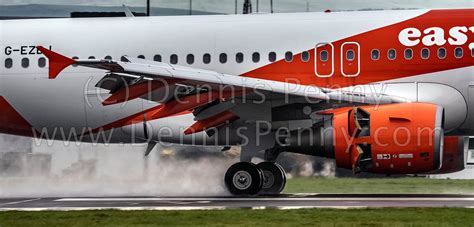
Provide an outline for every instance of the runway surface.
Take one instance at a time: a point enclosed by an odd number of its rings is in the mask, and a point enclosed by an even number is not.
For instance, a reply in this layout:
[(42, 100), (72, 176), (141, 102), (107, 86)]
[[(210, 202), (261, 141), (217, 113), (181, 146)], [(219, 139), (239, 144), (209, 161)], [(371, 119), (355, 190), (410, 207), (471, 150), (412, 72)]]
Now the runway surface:
[(300, 194), (290, 194), (286, 195), (275, 196), (243, 197), (124, 197), (120, 198), (116, 197), (106, 198), (10, 198), (0, 199), (0, 211), (8, 211), (12, 210), (27, 211), (59, 210), (63, 211), (72, 210), (99, 210), (106, 209), (129, 210), (198, 210), (238, 208), (255, 209), (290, 209), (313, 208), (329, 208), (344, 209), (357, 208), (418, 207), (449, 207), (474, 208), (474, 195), (397, 195), (393, 194), (389, 195), (356, 195)]

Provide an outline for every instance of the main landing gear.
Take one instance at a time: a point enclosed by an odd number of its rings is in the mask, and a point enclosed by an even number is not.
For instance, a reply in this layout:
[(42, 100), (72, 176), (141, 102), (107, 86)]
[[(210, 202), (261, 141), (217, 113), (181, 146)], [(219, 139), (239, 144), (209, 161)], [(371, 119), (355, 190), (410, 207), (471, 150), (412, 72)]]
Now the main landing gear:
[(286, 184), (286, 174), (283, 168), (278, 164), (271, 162), (263, 162), (256, 165), (249, 162), (240, 162), (231, 166), (227, 171), (225, 175), (225, 183), (229, 191), (234, 195), (248, 195), (267, 194), (269, 195), (274, 194), (280, 194), (283, 190)]

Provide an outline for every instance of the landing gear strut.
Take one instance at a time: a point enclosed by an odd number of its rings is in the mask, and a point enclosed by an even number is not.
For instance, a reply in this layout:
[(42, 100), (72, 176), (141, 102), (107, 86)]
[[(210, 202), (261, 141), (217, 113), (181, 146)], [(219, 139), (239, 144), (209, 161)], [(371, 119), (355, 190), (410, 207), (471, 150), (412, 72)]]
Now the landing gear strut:
[(240, 162), (231, 166), (227, 171), (225, 177), (225, 183), (229, 191), (234, 195), (245, 195), (268, 194), (279, 194), (283, 190), (286, 183), (286, 176), (282, 167), (275, 163), (269, 162), (263, 162), (257, 165), (247, 162)]

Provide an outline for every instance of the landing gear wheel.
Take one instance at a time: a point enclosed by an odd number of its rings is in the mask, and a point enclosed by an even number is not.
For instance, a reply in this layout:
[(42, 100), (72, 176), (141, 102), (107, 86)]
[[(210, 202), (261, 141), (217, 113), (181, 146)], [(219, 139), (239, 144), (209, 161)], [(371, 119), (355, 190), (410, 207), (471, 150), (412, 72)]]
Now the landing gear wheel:
[(262, 162), (257, 165), (258, 168), (262, 170), (264, 177), (262, 189), (261, 188), (260, 194), (280, 194), (283, 190), (286, 184), (286, 174), (284, 170), (281, 166), (276, 163), (268, 162)]
[(247, 162), (240, 162), (231, 166), (227, 171), (225, 175), (225, 183), (229, 191), (234, 195), (254, 195), (260, 192), (263, 185), (263, 172), (255, 165), (251, 163)]

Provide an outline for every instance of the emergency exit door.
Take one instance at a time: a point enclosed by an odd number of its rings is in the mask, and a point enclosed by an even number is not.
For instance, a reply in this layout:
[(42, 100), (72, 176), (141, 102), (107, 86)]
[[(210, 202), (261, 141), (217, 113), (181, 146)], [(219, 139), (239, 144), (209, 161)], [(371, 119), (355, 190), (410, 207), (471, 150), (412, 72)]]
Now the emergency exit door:
[(316, 44), (315, 53), (315, 72), (316, 76), (321, 77), (331, 77), (334, 73), (334, 48), (333, 44), (329, 43), (321, 43), (317, 45)]
[(358, 43), (354, 42), (347, 42), (341, 45), (341, 71), (343, 76), (348, 77), (355, 77), (359, 75), (360, 73), (360, 46)]

